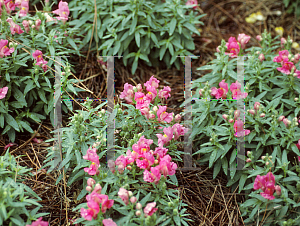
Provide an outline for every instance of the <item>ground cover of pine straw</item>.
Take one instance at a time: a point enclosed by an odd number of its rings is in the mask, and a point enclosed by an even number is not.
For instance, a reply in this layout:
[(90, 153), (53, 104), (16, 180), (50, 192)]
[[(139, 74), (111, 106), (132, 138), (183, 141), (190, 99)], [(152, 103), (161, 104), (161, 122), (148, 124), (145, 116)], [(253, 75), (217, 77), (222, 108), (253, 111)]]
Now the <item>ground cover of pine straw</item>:
[[(195, 48), (194, 55), (202, 55), (196, 60), (192, 60), (192, 78), (195, 79), (203, 75), (206, 71), (196, 72), (196, 68), (206, 64), (214, 58), (215, 48), (220, 44), (222, 39), (228, 40), (231, 35), (236, 37), (240, 32), (252, 36), (249, 46), (258, 44), (254, 38), (266, 29), (275, 36), (274, 28), (281, 25), (285, 30), (284, 37), (291, 36), (293, 40), (299, 43), (299, 34), (300, 26), (293, 14), (286, 14), (282, 1), (262, 0), (245, 1), (241, 0), (211, 0), (209, 1), (199, 1), (200, 9), (208, 15), (201, 20), (206, 24), (202, 28), (201, 36), (194, 36)], [(63, 180), (55, 186), (56, 179), (62, 173), (68, 178), (68, 172), (61, 172), (55, 171), (48, 174), (44, 171), (37, 172), (42, 166), (47, 154), (47, 143), (37, 144), (31, 140), (35, 137), (46, 140), (54, 136), (50, 133), (53, 129), (49, 119), (33, 126), (36, 134), (18, 133), (16, 142), (19, 146), (13, 146), (10, 150), (14, 156), (24, 155), (17, 159), (20, 165), (30, 167), (35, 176), (27, 179), (25, 183), (35, 191), (42, 199), (40, 203), (44, 206), (39, 212), (47, 212), (51, 214), (43, 218), (48, 220), (51, 225), (70, 225), (73, 219), (81, 216), (77, 213), (73, 213), (72, 209), (81, 203), (86, 201), (85, 198), (78, 201), (76, 199), (81, 190), (77, 189), (79, 182), (67, 187)], [(180, 194), (183, 201), (188, 204), (187, 211), (194, 222), (189, 222), (190, 226), (211, 225), (244, 225), (243, 220), (240, 216), (238, 202), (244, 202), (243, 194), (239, 194), (226, 187), (226, 176), (221, 174), (216, 179), (212, 180), (212, 170), (205, 166), (199, 167), (195, 160), (193, 165), (198, 167), (197, 170), (183, 171), (177, 170), (176, 175), (178, 179)], [(153, 74), (161, 81), (160, 85), (170, 86), (172, 90), (171, 97), (167, 103), (169, 113), (173, 110), (175, 114), (184, 111), (178, 106), (184, 101), (184, 65), (179, 71), (175, 68), (168, 69), (163, 67), (159, 68), (150, 68), (141, 63), (134, 76), (130, 74), (131, 68), (123, 66), (120, 59), (115, 61), (115, 89), (118, 96), (122, 91), (125, 83), (145, 83)], [(93, 94), (89, 92), (80, 93), (77, 98), (106, 98), (106, 73), (96, 61), (96, 56), (86, 52), (87, 58), (70, 57), (74, 62), (77, 73), (74, 75), (80, 79), (86, 79), (83, 83)], [(258, 24), (247, 24), (244, 18), (257, 11), (261, 11), (263, 15), (267, 16), (267, 20)], [(9, 143), (8, 136), (0, 136), (0, 154), (5, 146)], [(68, 115), (63, 115), (63, 127), (68, 123)], [(74, 105), (74, 109), (81, 109), (77, 101)], [(278, 10), (282, 12), (280, 17), (273, 13)], [(183, 167), (183, 163), (178, 163), (179, 167)]]

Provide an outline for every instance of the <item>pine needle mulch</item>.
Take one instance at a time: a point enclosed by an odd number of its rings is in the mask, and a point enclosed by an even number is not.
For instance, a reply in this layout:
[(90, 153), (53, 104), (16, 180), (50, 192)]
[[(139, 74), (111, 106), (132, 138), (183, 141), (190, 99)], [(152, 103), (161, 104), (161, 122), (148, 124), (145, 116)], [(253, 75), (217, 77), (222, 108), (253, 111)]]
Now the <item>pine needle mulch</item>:
[[(192, 80), (205, 75), (205, 71), (198, 72), (196, 69), (214, 59), (215, 48), (220, 44), (222, 39), (228, 40), (231, 35), (237, 37), (240, 32), (252, 36), (249, 46), (259, 44), (254, 38), (265, 29), (275, 37), (275, 27), (281, 26), (285, 28), (284, 38), (290, 35), (293, 40), (299, 43), (300, 37), (299, 33), (300, 27), (298, 20), (292, 15), (287, 14), (282, 1), (262, 0), (245, 1), (241, 0), (214, 1), (199, 1), (200, 9), (208, 15), (202, 19), (205, 25), (201, 27), (201, 36), (193, 36), (196, 48), (192, 53), (202, 56), (192, 62)], [(65, 182), (71, 172), (55, 171), (48, 174), (44, 170), (37, 172), (42, 166), (47, 154), (46, 148), (52, 144), (38, 144), (31, 141), (34, 137), (45, 140), (53, 138), (53, 134), (49, 133), (53, 130), (49, 119), (40, 124), (32, 125), (36, 134), (18, 133), (16, 141), (19, 147), (13, 146), (10, 150), (14, 156), (24, 155), (17, 159), (20, 165), (32, 168), (34, 177), (26, 179), (25, 183), (35, 191), (42, 199), (41, 203), (43, 206), (39, 212), (49, 212), (51, 214), (43, 218), (49, 221), (50, 225), (69, 225), (80, 215), (71, 211), (79, 204), (85, 202), (85, 198), (77, 201), (77, 197), (80, 191), (77, 187), (81, 182), (77, 182), (68, 187)], [(197, 166), (197, 170), (183, 171), (177, 170), (176, 174), (179, 184), (180, 196), (184, 203), (188, 204), (187, 211), (194, 222), (189, 222), (190, 226), (221, 225), (245, 225), (239, 211), (238, 202), (244, 202), (243, 194), (238, 194), (237, 189), (232, 193), (230, 187), (226, 187), (227, 182), (226, 176), (221, 174), (212, 180), (213, 171), (206, 166), (198, 166), (195, 158), (193, 164)], [(115, 60), (115, 89), (117, 95), (121, 93), (126, 82), (132, 84), (139, 83), (143, 84), (153, 75), (161, 81), (160, 87), (171, 86), (171, 98), (167, 101), (168, 111), (177, 114), (184, 110), (178, 106), (184, 101), (184, 66), (179, 70), (173, 67), (169, 69), (163, 67), (157, 68), (152, 68), (140, 63), (135, 75), (130, 75), (131, 68), (122, 66), (122, 60)], [(73, 98), (106, 98), (106, 73), (96, 59), (94, 53), (89, 53), (88, 61), (81, 57), (70, 57), (74, 62), (77, 78), (86, 80), (82, 83), (91, 91), (79, 93), (79, 96)], [(259, 23), (251, 24), (245, 23), (245, 18), (259, 10), (268, 19)], [(8, 136), (0, 136), (0, 150), (9, 143)], [(72, 113), (63, 116), (63, 126), (67, 126), (68, 118)], [(60, 174), (65, 178), (59, 184), (55, 183)], [(81, 109), (78, 103), (73, 104), (74, 110)], [(283, 13), (279, 16), (275, 14), (277, 10)], [(178, 163), (179, 167), (183, 167), (183, 163)], [(96, 106), (98, 102), (94, 102), (92, 106)], [(116, 98), (117, 103), (121, 101)]]

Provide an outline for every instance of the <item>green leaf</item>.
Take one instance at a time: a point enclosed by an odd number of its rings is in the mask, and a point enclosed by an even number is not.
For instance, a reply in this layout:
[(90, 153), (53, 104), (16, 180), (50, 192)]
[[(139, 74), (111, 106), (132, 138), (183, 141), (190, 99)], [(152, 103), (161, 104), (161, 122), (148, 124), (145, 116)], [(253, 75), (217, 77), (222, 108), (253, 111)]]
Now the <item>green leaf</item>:
[(73, 38), (72, 40), (68, 35), (67, 37), (67, 42), (76, 50), (78, 50), (78, 48), (74, 41), (73, 42)]
[(151, 192), (147, 194), (140, 202), (142, 205), (143, 206), (145, 206), (146, 202), (147, 203), (151, 196)]
[(34, 132), (28, 124), (30, 124), (26, 121), (21, 121), (19, 122), (21, 126), (29, 132), (31, 133), (35, 133)]
[(247, 175), (246, 174), (242, 174), (242, 175), (239, 181), (239, 194), (243, 189), (243, 188), (247, 179)]
[(24, 91), (24, 95), (25, 97), (27, 93), (31, 90), (36, 87), (34, 84), (35, 83), (31, 80), (28, 80), (24, 82), (27, 84)]
[(140, 35), (139, 31), (136, 31), (135, 34), (135, 38), (137, 46), (140, 48)]
[(132, 65), (132, 72), (133, 76), (136, 70), (138, 65), (138, 61), (136, 60), (135, 60)]
[(216, 157), (217, 151), (219, 150), (214, 150), (211, 154), (209, 160), (209, 168), (211, 168), (213, 164)]
[(216, 163), (215, 164), (213, 172), (213, 178), (214, 180), (219, 173), (221, 168), (221, 159), (218, 159)]
[(177, 21), (174, 17), (173, 17), (170, 23), (169, 28), (169, 35), (171, 36), (173, 33), (176, 27)]
[(228, 162), (226, 157), (222, 157), (224, 158), (221, 158), (221, 162), (223, 170), (225, 175), (227, 175), (228, 171)]
[(191, 31), (197, 34), (198, 35), (200, 35), (199, 31), (191, 24), (187, 22), (182, 25)]
[(161, 47), (163, 48), (160, 48), (159, 57), (160, 55), (160, 60), (162, 60), (166, 50), (166, 46), (165, 45)]
[(18, 125), (15, 119), (9, 114), (5, 114), (4, 116), (5, 118), (5, 122), (6, 120), (7, 124), (14, 128), (16, 131), (20, 132), (19, 126)]
[(130, 35), (134, 33), (137, 23), (137, 17), (134, 17), (130, 27), (129, 34)]
[(46, 97), (45, 98), (45, 93), (43, 89), (39, 89), (38, 92), (39, 95), (42, 101), (46, 104), (48, 103)]
[(300, 154), (299, 150), (295, 144), (293, 143), (292, 142), (291, 147), (293, 152), (299, 156), (300, 156)]

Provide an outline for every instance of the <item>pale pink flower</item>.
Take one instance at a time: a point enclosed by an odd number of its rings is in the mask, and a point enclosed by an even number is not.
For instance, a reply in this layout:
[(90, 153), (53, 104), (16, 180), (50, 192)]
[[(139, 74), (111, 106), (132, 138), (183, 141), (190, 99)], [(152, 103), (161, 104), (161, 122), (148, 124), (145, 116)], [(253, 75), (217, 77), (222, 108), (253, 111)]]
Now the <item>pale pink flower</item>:
[(143, 134), (143, 136), (139, 139), (140, 140), (136, 143), (138, 144), (133, 144), (132, 149), (140, 155), (142, 155), (150, 150), (150, 146), (153, 142), (153, 140), (149, 139), (145, 139)]
[(173, 125), (172, 128), (174, 135), (174, 140), (176, 140), (180, 137), (178, 136), (183, 136), (188, 130), (189, 129), (184, 127), (178, 123), (177, 123)]
[(138, 104), (144, 104), (144, 98), (145, 94), (141, 92), (136, 92), (135, 95), (135, 100), (138, 106)]
[(284, 48), (284, 44), (286, 43), (286, 39), (282, 37), (281, 40), (281, 48)]
[(145, 217), (152, 216), (153, 214), (154, 213), (159, 209), (154, 207), (156, 206), (156, 202), (151, 202), (153, 203), (148, 203), (144, 209), (144, 213)]
[(134, 204), (137, 200), (138, 199), (134, 196), (133, 195), (130, 199), (130, 202)]
[(178, 113), (175, 117), (175, 121), (178, 122), (181, 120), (181, 117)]
[(198, 2), (196, 1), (198, 0), (188, 0), (186, 3), (186, 5), (196, 5), (192, 7), (194, 8), (192, 9), (197, 9)]
[(116, 172), (115, 171), (115, 164), (114, 160), (108, 160), (107, 165), (108, 163), (108, 166), (112, 173)]
[(259, 42), (263, 40), (262, 39), (261, 35), (257, 35), (256, 38)]
[(247, 35), (246, 36), (243, 32), (242, 34), (239, 34), (238, 37), (238, 41), (241, 45), (241, 48), (244, 49), (245, 49), (246, 44), (248, 43), (251, 37)]
[(136, 163), (139, 168), (144, 169), (149, 169), (154, 163), (155, 159), (153, 155), (149, 152), (144, 154), (144, 158), (143, 160), (137, 159), (136, 158)]
[(5, 3), (7, 13), (10, 14), (11, 11), (15, 10), (16, 5), (14, 4), (12, 0), (4, 0), (4, 5)]
[(146, 87), (151, 86), (157, 89), (159, 85), (160, 81), (155, 78), (154, 79), (154, 75), (152, 76), (151, 77), (146, 83), (144, 83), (145, 88)]
[(276, 185), (275, 188), (276, 193), (279, 197), (281, 194), (281, 187), (278, 185)]
[(116, 166), (118, 166), (118, 171), (119, 169), (119, 168), (123, 170), (125, 170), (125, 168), (128, 164), (128, 162), (125, 156), (123, 155), (122, 155), (118, 157), (115, 162)]
[(97, 183), (94, 188), (93, 192), (100, 194), (101, 194), (102, 188), (100, 184), (98, 183)]
[(103, 219), (102, 222), (104, 226), (117, 226), (117, 224), (110, 218), (108, 219)]
[(163, 121), (167, 121), (165, 122), (170, 123), (173, 119), (173, 115), (172, 113), (168, 113), (166, 112), (167, 108), (166, 106), (160, 106), (159, 104), (159, 108), (157, 112), (158, 120), (159, 122)]
[(42, 20), (38, 19), (35, 21), (35, 29), (38, 30), (40, 29), (41, 21)]
[(132, 163), (133, 162), (137, 159), (139, 158), (139, 154), (137, 152), (133, 151), (132, 152), (129, 150), (127, 150), (126, 155), (127, 160), (128, 164)]
[(89, 178), (87, 181), (87, 185), (91, 187), (96, 183), (94, 179), (93, 178)]
[(261, 53), (258, 58), (262, 63), (264, 59), (265, 59), (264, 54)]
[(230, 87), (230, 91), (231, 89), (233, 99), (237, 99), (237, 100), (241, 98), (246, 98), (248, 95), (248, 93), (242, 93), (240, 89), (241, 88), (241, 84), (237, 81), (236, 82), (231, 84)]
[(158, 138), (158, 146), (162, 146), (166, 144), (170, 141), (172, 140), (173, 136), (173, 131), (172, 127), (166, 127), (163, 129), (164, 135), (160, 134), (156, 134), (156, 135)]
[(244, 124), (242, 120), (241, 119), (237, 119), (239, 120), (236, 120), (234, 124), (235, 136), (238, 137), (245, 136), (249, 134), (250, 132), (250, 130), (244, 130)]
[(236, 110), (234, 113), (234, 118), (235, 120), (240, 117), (240, 110)]
[(39, 66), (41, 64), (47, 64), (47, 61), (44, 61), (43, 57), (43, 53), (39, 50), (37, 50), (32, 54), (35, 59), (37, 62), (38, 63), (34, 64)]
[(8, 89), (8, 87), (2, 87), (4, 88), (0, 88), (0, 99), (6, 98), (4, 97), (6, 96)]
[(171, 93), (171, 88), (168, 86), (165, 87), (165, 85), (163, 89), (159, 91), (159, 98), (163, 99), (162, 98), (164, 97), (167, 101), (167, 98), (171, 97), (170, 91)]
[(37, 218), (39, 219), (31, 223), (33, 224), (30, 225), (25, 225), (28, 226), (48, 226), (49, 223), (46, 221), (42, 221), (42, 217), (39, 217), (41, 218)]
[(128, 205), (129, 201), (129, 195), (127, 190), (121, 187), (118, 192), (118, 195), (122, 200), (125, 204), (126, 205)]
[(14, 52), (14, 48), (9, 48), (7, 47), (8, 41), (9, 40), (5, 40), (1, 39), (0, 42), (0, 58), (3, 58), (4, 56), (8, 56), (12, 53)]
[(23, 20), (22, 23), (25, 29), (25, 32), (28, 33), (30, 32), (29, 22), (27, 20)]
[(10, 24), (10, 30), (12, 35), (16, 34), (14, 33), (21, 34), (25, 32), (21, 29), (21, 28), (20, 26), (13, 22), (12, 18), (8, 18), (6, 21)]
[(285, 118), (282, 120), (286, 127), (288, 127), (289, 124), (290, 126), (291, 122), (286, 118)]
[(157, 91), (155, 87), (149, 86), (147, 88), (148, 93), (146, 94), (145, 99), (149, 101), (150, 102), (152, 102), (155, 98), (157, 95)]
[(34, 142), (39, 144), (43, 142), (43, 140), (41, 139), (33, 138), (32, 141), (34, 141)]
[(22, 17), (26, 16), (29, 10), (29, 1), (23, 0), (21, 3), (20, 7), (21, 9), (19, 15), (21, 17)]
[(156, 155), (158, 159), (159, 159), (163, 158), (166, 154), (168, 150), (168, 149), (161, 146), (160, 146), (156, 148), (155, 149), (154, 154)]
[(65, 2), (60, 1), (59, 4), (59, 8), (57, 10), (53, 11), (54, 14), (58, 14), (60, 16), (55, 18), (57, 18), (57, 20), (61, 20), (65, 23), (68, 19), (69, 13), (70, 13), (69, 9), (68, 4), (69, 3)]
[(142, 86), (143, 85), (139, 84), (135, 87), (137, 88), (137, 92), (141, 92), (142, 90)]
[(259, 110), (260, 104), (259, 102), (255, 102), (254, 106), (254, 110), (257, 112)]
[(131, 103), (134, 101), (132, 101), (134, 97), (134, 95), (133, 86), (131, 84), (125, 83), (124, 85), (124, 89), (120, 96), (121, 99), (124, 99), (128, 102), (126, 103)]

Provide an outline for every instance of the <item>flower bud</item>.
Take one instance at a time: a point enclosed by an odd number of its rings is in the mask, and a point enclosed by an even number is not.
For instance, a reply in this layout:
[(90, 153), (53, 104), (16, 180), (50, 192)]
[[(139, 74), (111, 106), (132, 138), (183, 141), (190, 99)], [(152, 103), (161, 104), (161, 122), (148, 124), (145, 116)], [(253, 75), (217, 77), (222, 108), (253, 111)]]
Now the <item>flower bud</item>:
[(130, 198), (130, 202), (134, 204), (137, 200), (137, 198), (133, 196)]
[(133, 196), (133, 195), (132, 191), (128, 191), (128, 193), (129, 197)]
[(94, 179), (93, 178), (89, 178), (87, 181), (87, 185), (91, 187), (96, 183)]
[(220, 50), (219, 48), (221, 47), (219, 45), (216, 49), (216, 50), (219, 54)]
[(257, 112), (259, 109), (260, 103), (259, 102), (255, 102), (254, 107), (254, 108)]
[(91, 192), (92, 188), (93, 187), (87, 186), (86, 185), (86, 190), (89, 192)]
[(214, 139), (210, 138), (210, 142), (214, 141), (212, 140)]
[(105, 109), (102, 109), (101, 112), (103, 114), (105, 114), (106, 110), (105, 112)]
[(257, 35), (256, 38), (259, 42), (263, 40), (262, 39), (261, 35)]
[(259, 117), (265, 117), (265, 113), (263, 113), (259, 115), (261, 116)]
[(29, 24), (32, 25), (33, 23), (33, 21), (32, 20), (28, 20)]
[(175, 121), (177, 121), (177, 122), (181, 120), (181, 117), (178, 113), (175, 117)]
[(176, 215), (178, 214), (178, 210), (177, 209), (173, 209), (173, 215), (177, 216)]
[(222, 116), (226, 121), (228, 117), (228, 115), (224, 114), (223, 114)]
[(261, 156), (261, 159), (264, 160), (265, 160), (266, 156)]
[(205, 90), (201, 89), (199, 91), (199, 95), (202, 96), (203, 96), (203, 93), (201, 93)]
[(158, 111), (158, 107), (156, 106), (154, 106), (152, 110), (155, 112), (157, 112)]
[(248, 156), (252, 154), (252, 152), (251, 151), (247, 151), (247, 154)]
[(300, 99), (298, 98), (294, 98), (294, 101), (298, 101)]
[(141, 203), (137, 203), (136, 205), (136, 209), (140, 210), (141, 208), (142, 210), (142, 204)]
[(240, 115), (240, 110), (236, 110), (234, 113), (234, 119), (237, 119)]
[(132, 168), (129, 164), (127, 167), (128, 170), (131, 170)]
[(278, 121), (284, 121), (282, 120), (286, 117), (284, 116), (280, 116), (278, 119)]
[(138, 92), (141, 92), (142, 90), (142, 85), (140, 84), (139, 83), (136, 87)]
[(261, 53), (258, 58), (261, 62), (265, 59), (264, 54)]
[(133, 90), (135, 92), (137, 92), (137, 89), (134, 85)]
[(136, 216), (140, 216), (141, 215), (141, 211), (137, 210), (139, 211), (136, 211)]
[(233, 123), (235, 121), (233, 119), (229, 119), (228, 121), (229, 123)]
[(160, 162), (156, 159), (154, 162), (154, 164), (158, 164)]
[(256, 112), (252, 109), (248, 111), (250, 112), (248, 113), (251, 113), (253, 116), (255, 113)]
[(269, 162), (265, 162), (267, 163), (264, 165), (268, 166), (269, 164)]
[(248, 157), (246, 161), (247, 163), (251, 162), (251, 159), (249, 158)]

